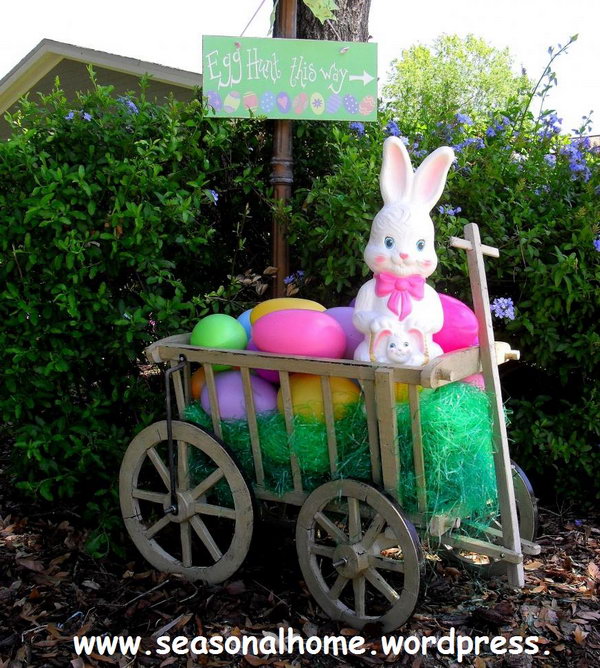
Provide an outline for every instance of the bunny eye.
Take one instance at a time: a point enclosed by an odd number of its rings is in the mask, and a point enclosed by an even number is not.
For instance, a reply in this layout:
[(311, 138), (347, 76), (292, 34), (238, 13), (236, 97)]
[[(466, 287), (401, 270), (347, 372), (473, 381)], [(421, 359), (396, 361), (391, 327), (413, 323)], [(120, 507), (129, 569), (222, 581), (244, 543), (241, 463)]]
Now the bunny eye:
[(422, 251), (424, 248), (426, 243), (424, 239), (417, 240), (416, 247), (418, 251)]
[(384, 244), (387, 249), (391, 249), (395, 247), (395, 242), (393, 238), (388, 236), (389, 237), (385, 237)]
[(394, 343), (390, 343), (389, 346), (391, 348), (396, 348), (396, 344)]
[(408, 342), (404, 342), (403, 345), (406, 348), (408, 348), (410, 344)]

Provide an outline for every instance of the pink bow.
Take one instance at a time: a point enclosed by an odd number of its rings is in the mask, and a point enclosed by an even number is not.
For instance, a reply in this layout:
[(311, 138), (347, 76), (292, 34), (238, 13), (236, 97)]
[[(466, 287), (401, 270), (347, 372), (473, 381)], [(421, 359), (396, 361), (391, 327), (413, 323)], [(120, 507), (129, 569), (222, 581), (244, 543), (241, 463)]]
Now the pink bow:
[[(417, 275), (412, 275), (405, 277), (399, 277), (391, 273), (383, 272), (375, 275), (376, 283), (375, 290), (377, 297), (382, 297), (389, 294), (391, 295), (387, 303), (388, 308), (399, 316), (399, 320), (403, 320), (406, 316), (410, 314), (412, 309), (411, 296), (420, 301), (423, 298), (424, 292), (425, 279), (421, 276)], [(398, 303), (401, 299), (401, 306), (400, 313), (398, 313)]]

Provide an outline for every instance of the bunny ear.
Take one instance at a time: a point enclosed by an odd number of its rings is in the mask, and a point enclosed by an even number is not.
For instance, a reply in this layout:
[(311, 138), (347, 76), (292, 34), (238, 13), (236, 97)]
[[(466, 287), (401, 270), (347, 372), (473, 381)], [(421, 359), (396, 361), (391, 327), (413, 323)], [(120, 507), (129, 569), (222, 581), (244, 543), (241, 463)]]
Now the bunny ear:
[(430, 211), (439, 199), (443, 191), (446, 181), (448, 171), (454, 159), (454, 152), (450, 147), (444, 146), (437, 149), (426, 158), (418, 168), (414, 176), (414, 184), (413, 188), (412, 201), (417, 204), (425, 205)]
[(385, 204), (390, 204), (405, 198), (409, 197), (412, 188), (414, 175), (410, 158), (404, 145), (400, 139), (392, 136), (387, 138), (384, 143), (383, 150), (383, 161), (380, 176), (380, 189)]

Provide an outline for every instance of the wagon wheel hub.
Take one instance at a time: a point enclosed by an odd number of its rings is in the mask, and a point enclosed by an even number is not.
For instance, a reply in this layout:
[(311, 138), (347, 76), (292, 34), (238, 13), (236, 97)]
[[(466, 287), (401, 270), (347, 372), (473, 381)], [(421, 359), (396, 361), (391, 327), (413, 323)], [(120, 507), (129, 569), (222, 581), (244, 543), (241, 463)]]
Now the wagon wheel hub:
[(333, 556), (333, 564), (339, 574), (347, 578), (353, 579), (368, 569), (369, 565), (368, 554), (361, 543), (350, 545), (339, 545), (335, 550)]
[(176, 495), (177, 497), (177, 513), (170, 516), (172, 521), (178, 523), (189, 521), (192, 516), (196, 513), (195, 504), (196, 499), (194, 499), (189, 491), (178, 491)]

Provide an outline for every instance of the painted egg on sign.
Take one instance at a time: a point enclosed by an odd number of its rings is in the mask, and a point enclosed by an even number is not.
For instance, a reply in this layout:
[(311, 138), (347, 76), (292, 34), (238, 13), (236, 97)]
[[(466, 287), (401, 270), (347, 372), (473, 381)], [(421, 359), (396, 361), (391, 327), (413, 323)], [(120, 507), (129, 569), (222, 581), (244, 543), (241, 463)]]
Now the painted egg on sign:
[(209, 90), (206, 95), (207, 105), (216, 111), (219, 111), (222, 107), (222, 100), (220, 95), (217, 91)]
[(260, 109), (267, 113), (271, 111), (275, 105), (275, 95), (270, 91), (266, 91), (268, 92), (263, 93), (260, 100)]
[(254, 92), (248, 92), (244, 94), (243, 101), (244, 107), (248, 109), (253, 112), (257, 110), (259, 104), (258, 97)]
[(291, 102), (288, 94), (284, 91), (285, 92), (280, 92), (277, 96), (276, 100), (276, 104), (279, 111), (283, 113), (288, 113), (291, 106)]
[(225, 98), (223, 108), (225, 112), (230, 113), (234, 113), (239, 108), (241, 100), (241, 96), (239, 92), (235, 91), (231, 91)]
[(310, 108), (316, 115), (320, 115), (324, 112), (325, 108), (325, 101), (323, 97), (320, 93), (316, 92), (311, 95), (310, 102)]
[(352, 95), (349, 94), (344, 97), (344, 106), (347, 111), (352, 114), (356, 114), (359, 110), (359, 106), (356, 98)]
[(370, 114), (374, 111), (375, 107), (375, 99), (371, 96), (365, 96), (360, 103), (359, 108), (359, 113), (366, 116)]
[(334, 93), (327, 99), (326, 108), (327, 113), (336, 113), (342, 104), (342, 100), (340, 95)]
[(301, 114), (306, 108), (308, 104), (309, 99), (307, 93), (299, 93), (294, 99), (293, 105), (294, 113)]

